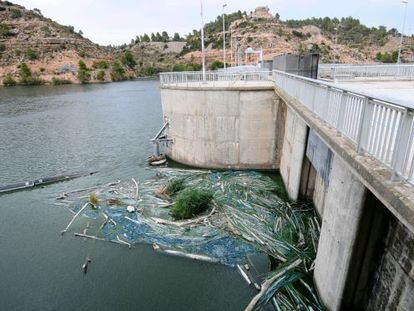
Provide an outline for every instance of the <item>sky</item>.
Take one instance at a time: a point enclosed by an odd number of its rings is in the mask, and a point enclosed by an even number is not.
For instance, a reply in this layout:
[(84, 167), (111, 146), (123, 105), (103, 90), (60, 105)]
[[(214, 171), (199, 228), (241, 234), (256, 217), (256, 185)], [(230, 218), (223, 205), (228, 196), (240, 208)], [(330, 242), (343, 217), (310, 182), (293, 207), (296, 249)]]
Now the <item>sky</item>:
[[(129, 42), (139, 34), (166, 31), (170, 34), (177, 32), (183, 35), (200, 28), (200, 0), (194, 0), (39, 0), (13, 0), (11, 1), (31, 9), (36, 8), (40, 9), (44, 15), (62, 24), (74, 26), (76, 30), (83, 30), (84, 36), (95, 42), (104, 45), (118, 45)], [(204, 0), (204, 13), (206, 22), (214, 19), (222, 13), (222, 4), (227, 3), (226, 12), (230, 13), (238, 10), (250, 12), (257, 6), (268, 6), (272, 14), (279, 13), (282, 20), (315, 17), (344, 17), (351, 16), (359, 19), (368, 26), (376, 26), (383, 25), (389, 28), (396, 28), (401, 31), (403, 22), (404, 6), (400, 0), (349, 0), (345, 1), (325, 0)], [(407, 14), (405, 33), (413, 34), (414, 30), (414, 0), (409, 0)]]

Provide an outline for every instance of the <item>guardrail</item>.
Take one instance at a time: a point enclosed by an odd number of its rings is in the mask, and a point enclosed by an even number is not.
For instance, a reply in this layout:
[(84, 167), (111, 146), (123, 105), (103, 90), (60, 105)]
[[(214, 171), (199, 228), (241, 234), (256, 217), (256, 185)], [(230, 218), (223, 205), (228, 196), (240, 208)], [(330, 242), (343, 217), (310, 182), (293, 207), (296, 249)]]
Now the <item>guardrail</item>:
[(201, 86), (205, 84), (209, 86), (214, 86), (224, 81), (236, 83), (237, 82), (265, 81), (270, 80), (271, 76), (271, 71), (263, 71), (235, 72), (209, 71), (205, 73), (205, 81), (203, 78), (203, 72), (178, 72), (160, 73), (160, 80), (161, 86)]
[(337, 80), (367, 79), (410, 79), (408, 80), (414, 79), (414, 64), (404, 64), (396, 65), (398, 64), (370, 65), (354, 65), (332, 64), (322, 64), (319, 66), (318, 73), (319, 77), (328, 79)]
[(394, 171), (394, 177), (401, 177), (414, 185), (414, 114), (412, 109), (399, 104), (352, 91), (340, 87), (334, 84), (298, 76), (279, 71), (273, 71), (273, 78), (277, 86), (304, 105), (324, 121), (335, 128), (343, 135), (355, 143), (358, 152), (367, 152)]

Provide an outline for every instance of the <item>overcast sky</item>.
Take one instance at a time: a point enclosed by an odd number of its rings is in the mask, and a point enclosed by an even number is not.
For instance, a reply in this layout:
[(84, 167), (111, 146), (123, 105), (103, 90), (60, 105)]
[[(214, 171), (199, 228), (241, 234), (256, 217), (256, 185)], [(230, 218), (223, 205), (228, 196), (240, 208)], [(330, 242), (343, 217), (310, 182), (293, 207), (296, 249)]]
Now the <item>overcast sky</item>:
[[(40, 9), (45, 17), (49, 17), (64, 25), (73, 25), (77, 31), (81, 29), (86, 37), (97, 43), (106, 45), (127, 43), (138, 34), (156, 32), (166, 30), (170, 33), (178, 32), (185, 35), (193, 29), (200, 27), (200, 0), (194, 0), (41, 0), (11, 0), (30, 9), (36, 8)], [(228, 3), (227, 12), (231, 12), (239, 10), (250, 12), (257, 6), (268, 5), (273, 15), (278, 11), (282, 19), (317, 17), (340, 17), (353, 16), (369, 26), (383, 25), (401, 30), (403, 17), (403, 5), (400, 0), (343, 0), (339, 1), (331, 0), (277, 0), (273, 1), (263, 0), (204, 0), (205, 14), (205, 21), (211, 20), (221, 13), (223, 3)], [(406, 32), (413, 33), (414, 29), (414, 0), (409, 0), (407, 17)]]

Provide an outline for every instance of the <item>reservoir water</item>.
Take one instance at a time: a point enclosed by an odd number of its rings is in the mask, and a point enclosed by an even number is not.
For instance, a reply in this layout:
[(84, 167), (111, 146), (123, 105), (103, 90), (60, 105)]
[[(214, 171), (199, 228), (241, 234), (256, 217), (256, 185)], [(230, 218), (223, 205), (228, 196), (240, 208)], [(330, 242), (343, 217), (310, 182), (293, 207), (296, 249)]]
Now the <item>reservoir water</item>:
[[(162, 116), (158, 81), (133, 81), (113, 84), (0, 88), (0, 185), (50, 176), (83, 171), (98, 171), (98, 174), (27, 191), (17, 192), (0, 196), (0, 310), (242, 310), (255, 293), (245, 282), (235, 269), (223, 266), (157, 254), (150, 245), (139, 245), (131, 250), (121, 245), (78, 238), (69, 233), (61, 237), (60, 232), (72, 218), (72, 214), (65, 209), (54, 204), (59, 193), (109, 182), (134, 178), (143, 181), (154, 175), (155, 171), (147, 166), (146, 157), (154, 150), (148, 142), (162, 125)], [(93, 260), (86, 275), (82, 274), (81, 267), (88, 255)]]

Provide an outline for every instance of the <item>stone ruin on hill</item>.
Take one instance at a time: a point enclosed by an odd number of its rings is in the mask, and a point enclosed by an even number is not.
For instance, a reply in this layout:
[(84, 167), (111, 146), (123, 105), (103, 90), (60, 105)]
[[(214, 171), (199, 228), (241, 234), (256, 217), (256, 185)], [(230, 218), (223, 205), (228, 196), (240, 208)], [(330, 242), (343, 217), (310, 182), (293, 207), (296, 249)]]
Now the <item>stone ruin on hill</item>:
[(270, 10), (268, 6), (260, 6), (262, 7), (257, 7), (249, 16), (249, 18), (254, 19), (274, 19), (274, 17), (270, 12)]

